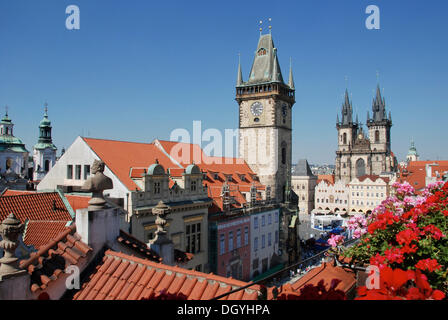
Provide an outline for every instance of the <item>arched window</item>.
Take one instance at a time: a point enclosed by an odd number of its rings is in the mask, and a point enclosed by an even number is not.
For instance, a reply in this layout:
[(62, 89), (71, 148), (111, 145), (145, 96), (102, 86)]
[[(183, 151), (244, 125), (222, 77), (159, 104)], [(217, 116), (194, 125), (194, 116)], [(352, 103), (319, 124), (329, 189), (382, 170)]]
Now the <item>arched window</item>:
[(345, 132), (343, 135), (343, 144), (347, 144), (347, 135)]
[(50, 169), (50, 162), (51, 161), (47, 160), (45, 162), (44, 169), (45, 167), (45, 172), (48, 172)]
[(378, 143), (380, 140), (380, 134), (378, 130), (376, 130), (375, 133), (375, 143)]
[(365, 161), (361, 158), (356, 161), (356, 176), (359, 177), (365, 175)]
[(281, 162), (284, 166), (286, 163), (286, 156), (287, 158), (286, 149), (286, 143), (284, 142), (282, 143), (281, 156)]

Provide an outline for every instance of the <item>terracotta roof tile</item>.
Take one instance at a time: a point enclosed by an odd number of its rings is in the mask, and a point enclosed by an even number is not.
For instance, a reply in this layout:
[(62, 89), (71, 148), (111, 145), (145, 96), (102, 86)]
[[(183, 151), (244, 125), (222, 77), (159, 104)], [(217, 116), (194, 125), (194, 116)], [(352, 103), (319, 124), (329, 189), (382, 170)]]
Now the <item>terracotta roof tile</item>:
[(27, 246), (32, 245), (37, 249), (46, 244), (66, 229), (67, 221), (28, 221), (23, 235), (24, 242)]
[[(74, 296), (75, 300), (107, 299), (130, 300), (150, 299), (156, 297), (163, 291), (174, 295), (182, 295), (191, 300), (210, 299), (234, 287), (241, 287), (248, 283), (232, 279), (185, 269), (153, 262), (146, 259), (142, 259), (109, 250), (105, 254), (102, 265), (90, 278)], [(257, 284), (234, 295), (233, 298), (256, 299), (260, 288)]]
[(104, 161), (106, 165), (129, 190), (141, 189), (132, 179), (129, 175), (131, 167), (144, 167), (148, 168), (158, 160), (159, 162), (165, 169), (171, 167), (178, 167), (173, 161), (158, 148), (153, 144), (110, 140), (86, 138), (82, 138), (96, 154), (100, 158)]
[[(31, 254), (29, 259), (20, 261), (20, 267), (28, 271), (31, 277), (31, 285), (30, 289), (34, 292), (41, 290), (45, 290), (50, 282), (57, 280), (58, 276), (63, 272), (68, 265), (77, 265), (82, 259), (86, 259), (92, 249), (90, 247), (87, 252), (79, 250), (78, 246), (83, 248), (87, 245), (76, 246), (77, 242), (81, 242), (79, 235), (76, 234), (76, 227), (74, 223), (69, 227), (68, 227), (56, 237), (45, 245), (41, 246), (38, 251)], [(68, 242), (67, 239), (70, 235), (76, 242)]]
[(322, 265), (311, 270), (297, 281), (290, 286), (295, 292), (300, 292), (300, 289), (309, 284), (316, 285), (323, 279), (328, 289), (333, 279), (338, 279), (342, 281), (337, 288), (342, 290), (347, 293), (351, 289), (355, 286), (356, 282), (356, 278), (354, 273), (341, 267), (336, 267), (331, 263), (323, 263)]
[(9, 196), (6, 195), (0, 196), (0, 218), (2, 222), (10, 213), (14, 213), (17, 218), (23, 223), (27, 220), (34, 221), (72, 221), (72, 217), (58, 192), (52, 192), (48, 193), (33, 193)]

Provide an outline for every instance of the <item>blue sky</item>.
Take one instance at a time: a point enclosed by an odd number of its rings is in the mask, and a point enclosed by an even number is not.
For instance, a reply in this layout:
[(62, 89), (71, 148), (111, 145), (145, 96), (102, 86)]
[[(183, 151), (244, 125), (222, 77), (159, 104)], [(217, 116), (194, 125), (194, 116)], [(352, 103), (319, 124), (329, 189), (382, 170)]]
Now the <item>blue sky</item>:
[[(0, 106), (9, 105), (9, 114), (15, 124), (15, 135), (23, 140), (30, 151), (37, 140), (39, 122), (42, 118), (44, 101), (48, 101), (54, 141), (58, 148), (67, 147), (80, 135), (103, 138), (146, 142), (155, 138), (168, 139), (173, 128), (185, 128), (191, 131), (193, 120), (202, 120), (202, 128), (224, 129), (238, 127), (238, 106), (234, 98), (238, 55), (240, 51), (244, 79), (247, 79), (259, 36), (258, 21), (272, 17), (272, 31), (283, 74), (287, 78), (290, 56), (293, 62), (297, 101), (293, 111), (293, 162), (305, 157), (312, 163), (334, 163), (337, 140), (335, 125), (336, 115), (340, 110), (347, 77), (355, 111), (364, 124), (377, 84), (377, 70), (388, 108), (393, 113), (392, 148), (399, 160), (405, 158), (412, 136), (422, 159), (448, 159), (448, 146), (445, 127), (448, 122), (448, 97), (447, 26), (448, 2), (443, 0), (415, 1), (384, 0), (222, 1), (50, 0), (42, 1), (0, 0)], [(65, 8), (71, 4), (79, 5), (81, 13), (81, 29), (68, 31), (65, 27)], [(381, 9), (381, 30), (368, 30), (365, 26), (365, 8), (372, 3)]]

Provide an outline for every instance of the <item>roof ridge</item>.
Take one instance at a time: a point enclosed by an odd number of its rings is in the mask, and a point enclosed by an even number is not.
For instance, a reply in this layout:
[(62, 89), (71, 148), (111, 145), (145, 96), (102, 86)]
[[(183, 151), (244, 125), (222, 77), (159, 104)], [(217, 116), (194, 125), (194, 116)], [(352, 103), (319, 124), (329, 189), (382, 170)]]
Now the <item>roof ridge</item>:
[(248, 283), (239, 280), (227, 278), (213, 274), (214, 273), (208, 274), (197, 271), (185, 269), (177, 266), (171, 266), (161, 263), (154, 262), (149, 260), (136, 257), (124, 254), (124, 253), (113, 251), (109, 249), (105, 252), (105, 256), (108, 256), (121, 259), (132, 260), (136, 263), (149, 267), (160, 269), (177, 273), (182, 273), (186, 275), (200, 277), (204, 278), (206, 280), (210, 280), (219, 281), (232, 286), (244, 286), (248, 284)]
[(124, 140), (110, 139), (94, 138), (84, 137), (81, 136), (81, 140), (82, 138), (86, 143), (88, 139), (89, 140), (105, 141), (116, 142), (129, 143), (138, 144), (149, 145), (153, 145), (153, 143), (142, 142), (128, 141)]

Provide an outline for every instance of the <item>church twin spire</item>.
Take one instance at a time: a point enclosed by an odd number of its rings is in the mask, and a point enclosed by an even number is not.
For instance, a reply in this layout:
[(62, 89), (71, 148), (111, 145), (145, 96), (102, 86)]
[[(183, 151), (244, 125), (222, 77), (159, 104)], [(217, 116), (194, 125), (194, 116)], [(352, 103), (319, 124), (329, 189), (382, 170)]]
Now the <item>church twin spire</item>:
[[(391, 112), (389, 110), (389, 117), (387, 117), (386, 112), (386, 105), (384, 97), (382, 97), (380, 87), (378, 84), (375, 98), (373, 99), (372, 108), (373, 113), (371, 118), (368, 110), (367, 113), (367, 124), (381, 123), (385, 121), (391, 124), (392, 122)], [(339, 121), (339, 117), (337, 117), (337, 124), (347, 125), (351, 124), (353, 120), (353, 114), (352, 103), (349, 98), (348, 94), (348, 90), (346, 88), (344, 102), (342, 106), (342, 114), (343, 118), (341, 124)], [(358, 123), (358, 120), (355, 121)]]

